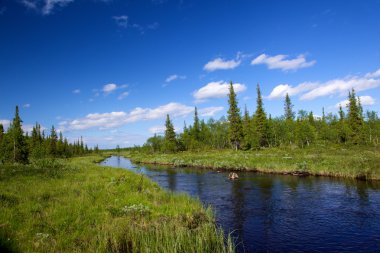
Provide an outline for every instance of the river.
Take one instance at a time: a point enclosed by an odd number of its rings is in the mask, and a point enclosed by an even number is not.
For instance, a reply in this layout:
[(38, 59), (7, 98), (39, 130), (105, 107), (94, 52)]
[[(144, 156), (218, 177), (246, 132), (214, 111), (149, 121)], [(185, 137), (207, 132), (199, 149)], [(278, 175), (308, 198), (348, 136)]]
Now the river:
[(228, 172), (218, 172), (211, 170), (192, 168), (176, 168), (159, 166), (135, 165), (128, 159), (117, 156), (112, 156), (101, 163), (101, 165), (124, 168), (138, 173), (142, 173), (158, 183), (162, 187), (172, 191), (185, 192), (200, 199), (206, 205), (211, 205), (215, 211), (217, 224), (221, 226), (226, 232), (231, 232), (236, 239), (237, 245), (237, 252), (380, 252), (380, 183), (322, 177), (301, 177), (281, 175), (273, 175), (250, 172), (238, 172), (239, 179), (234, 181), (228, 180)]

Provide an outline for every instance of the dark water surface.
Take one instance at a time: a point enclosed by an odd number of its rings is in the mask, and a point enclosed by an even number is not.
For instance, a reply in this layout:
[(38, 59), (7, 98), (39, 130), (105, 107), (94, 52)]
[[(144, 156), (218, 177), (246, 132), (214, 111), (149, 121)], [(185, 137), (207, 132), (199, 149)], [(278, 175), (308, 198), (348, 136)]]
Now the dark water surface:
[(173, 191), (185, 192), (200, 199), (204, 203), (213, 207), (216, 213), (217, 222), (226, 232), (233, 231), (233, 235), (237, 238), (238, 252), (380, 252), (380, 184), (376, 182), (368, 182), (320, 177), (307, 177), (303, 178), (292, 176), (260, 174), (251, 172), (239, 172), (239, 180), (231, 181), (227, 179), (228, 172), (218, 173), (214, 171), (201, 169), (175, 168), (156, 166), (139, 166), (122, 157), (113, 156), (102, 162), (102, 165), (125, 168), (138, 173), (143, 173), (163, 187)]

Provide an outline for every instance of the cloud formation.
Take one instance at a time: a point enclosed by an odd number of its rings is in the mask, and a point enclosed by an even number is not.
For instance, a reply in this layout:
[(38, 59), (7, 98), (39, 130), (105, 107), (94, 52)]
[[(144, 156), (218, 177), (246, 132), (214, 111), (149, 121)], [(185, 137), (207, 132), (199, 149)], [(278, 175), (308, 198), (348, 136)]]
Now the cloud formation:
[(119, 16), (114, 16), (112, 17), (115, 21), (117, 25), (121, 27), (126, 28), (128, 27), (128, 16), (126, 15), (123, 15)]
[(211, 117), (215, 115), (217, 113), (223, 110), (225, 108), (221, 106), (219, 107), (211, 107), (200, 109), (199, 112), (200, 116), (204, 116), (203, 117), (207, 116)]
[[(213, 98), (220, 98), (225, 97), (228, 95), (229, 91), (229, 83), (222, 81), (219, 81), (215, 82), (211, 82), (199, 89), (193, 92), (193, 96), (196, 100), (198, 102), (202, 102), (208, 99)], [(244, 84), (236, 83), (234, 83), (233, 86), (235, 93), (240, 93), (246, 90), (247, 88)]]
[[(369, 96), (360, 96), (359, 98), (358, 96), (358, 101), (360, 100), (361, 105), (366, 106), (370, 105), (374, 105), (376, 101), (373, 97)], [(343, 107), (343, 108), (348, 106), (349, 102), (348, 98), (347, 100), (342, 101), (336, 104), (335, 107), (338, 108), (341, 106)]]
[(347, 95), (349, 90), (354, 89), (358, 92), (362, 91), (376, 88), (380, 86), (380, 70), (360, 76), (348, 76), (344, 78), (339, 78), (331, 80), (324, 82), (305, 82), (293, 87), (292, 85), (286, 84), (281, 84), (273, 88), (273, 89), (268, 97), (270, 99), (283, 98), (287, 92), (290, 96), (299, 95), (301, 100), (310, 100), (321, 97), (337, 95), (342, 96)]
[(77, 94), (79, 94), (81, 92), (80, 89), (76, 89), (72, 91), (72, 93)]
[(158, 21), (147, 25), (143, 25), (135, 23), (130, 23), (129, 21), (129, 17), (126, 15), (121, 15), (119, 16), (113, 16), (112, 19), (114, 19), (117, 25), (125, 29), (130, 28), (128, 27), (133, 28), (137, 30), (142, 34), (143, 34), (148, 30), (154, 30), (158, 29), (159, 25)]
[(21, 2), (26, 8), (35, 10), (35, 11), (39, 12), (43, 15), (48, 15), (52, 14), (54, 9), (56, 9), (56, 7), (64, 7), (70, 3), (75, 1), (73, 0), (42, 0), (44, 1), (38, 0), (22, 0)]
[(226, 60), (220, 57), (210, 61), (204, 65), (203, 69), (209, 72), (215, 71), (216, 70), (220, 70), (233, 69), (237, 67), (241, 64), (241, 58), (239, 53), (236, 59), (229, 60)]
[(313, 66), (316, 62), (315, 60), (311, 61), (307, 61), (304, 55), (300, 55), (296, 58), (292, 59), (287, 59), (289, 55), (281, 55), (271, 56), (264, 54), (262, 54), (257, 57), (251, 61), (251, 65), (255, 65), (264, 64), (270, 69), (280, 69), (283, 71), (296, 70)]
[(5, 131), (9, 126), (10, 124), (10, 120), (4, 119), (0, 119), (0, 124), (2, 124)]
[(180, 79), (186, 79), (186, 77), (187, 76), (174, 74), (169, 76), (165, 79), (166, 84), (167, 83), (169, 83), (175, 80)]
[(129, 95), (129, 92), (125, 91), (127, 92), (123, 92), (118, 96), (118, 100), (122, 100)]

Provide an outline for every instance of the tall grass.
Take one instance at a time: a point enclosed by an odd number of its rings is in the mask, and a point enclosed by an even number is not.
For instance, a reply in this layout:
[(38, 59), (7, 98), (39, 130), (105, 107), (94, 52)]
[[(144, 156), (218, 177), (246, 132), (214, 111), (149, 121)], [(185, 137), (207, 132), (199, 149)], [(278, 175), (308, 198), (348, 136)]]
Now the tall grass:
[(187, 166), (217, 169), (248, 170), (270, 173), (288, 173), (301, 172), (313, 175), (355, 178), (370, 180), (380, 180), (380, 151), (379, 147), (350, 147), (346, 149), (339, 147), (329, 146), (331, 147), (312, 147), (303, 149), (297, 148), (273, 148), (254, 151), (213, 150), (198, 152), (181, 152), (174, 154), (151, 154), (129, 151), (121, 153), (123, 155), (129, 157), (135, 162), (142, 163), (148, 163), (181, 166)]
[(234, 251), (231, 239), (225, 238), (222, 231), (215, 226), (212, 211), (203, 207), (200, 202), (184, 194), (174, 194), (161, 189), (158, 185), (147, 178), (141, 180), (141, 176), (125, 170), (102, 167), (92, 162), (101, 160), (99, 156), (76, 158), (69, 161), (57, 160), (36, 161), (27, 166), (0, 166), (0, 251), (25, 252), (211, 252), (230, 252)]

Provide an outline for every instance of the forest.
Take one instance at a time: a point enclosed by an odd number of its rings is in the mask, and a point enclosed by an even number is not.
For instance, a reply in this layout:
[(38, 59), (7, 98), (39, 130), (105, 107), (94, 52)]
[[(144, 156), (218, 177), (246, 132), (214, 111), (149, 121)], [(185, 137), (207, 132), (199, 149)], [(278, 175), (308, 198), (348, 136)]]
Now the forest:
[(99, 152), (98, 145), (93, 149), (84, 144), (83, 139), (78, 140), (73, 143), (68, 142), (67, 138), (64, 138), (62, 132), (58, 133), (53, 125), (50, 131), (50, 134), (45, 134), (45, 130), (42, 130), (40, 124), (36, 123), (33, 128), (30, 137), (28, 132), (24, 133), (22, 126), (22, 120), (19, 114), (19, 108), (16, 106), (14, 118), (7, 130), (4, 130), (4, 126), (0, 123), (0, 164), (19, 163), (23, 164), (28, 163), (29, 159), (54, 158), (66, 158), (88, 154), (94, 152)]
[(324, 146), (331, 145), (337, 145), (345, 147), (356, 146), (379, 146), (380, 122), (377, 112), (373, 111), (364, 112), (360, 99), (356, 94), (354, 89), (350, 90), (348, 96), (348, 104), (339, 106), (338, 115), (331, 113), (326, 114), (322, 107), (322, 116), (318, 117), (314, 115), (312, 111), (299, 110), (296, 115), (290, 96), (286, 94), (284, 101), (284, 112), (281, 117), (273, 117), (266, 114), (259, 84), (257, 89), (256, 111), (251, 115), (245, 106), (243, 114), (241, 113), (234, 88), (231, 81), (229, 89), (228, 102), (229, 106), (228, 115), (217, 120), (210, 118), (207, 122), (199, 119), (197, 108), (195, 108), (193, 125), (184, 125), (183, 132), (177, 135), (169, 115), (167, 115), (165, 125), (166, 129), (164, 135), (155, 135), (147, 140), (145, 144), (137, 149), (145, 152), (162, 153), (174, 153), (179, 151), (214, 150), (226, 149), (243, 150), (255, 150), (276, 147), (295, 147), (302, 148), (320, 145)]

